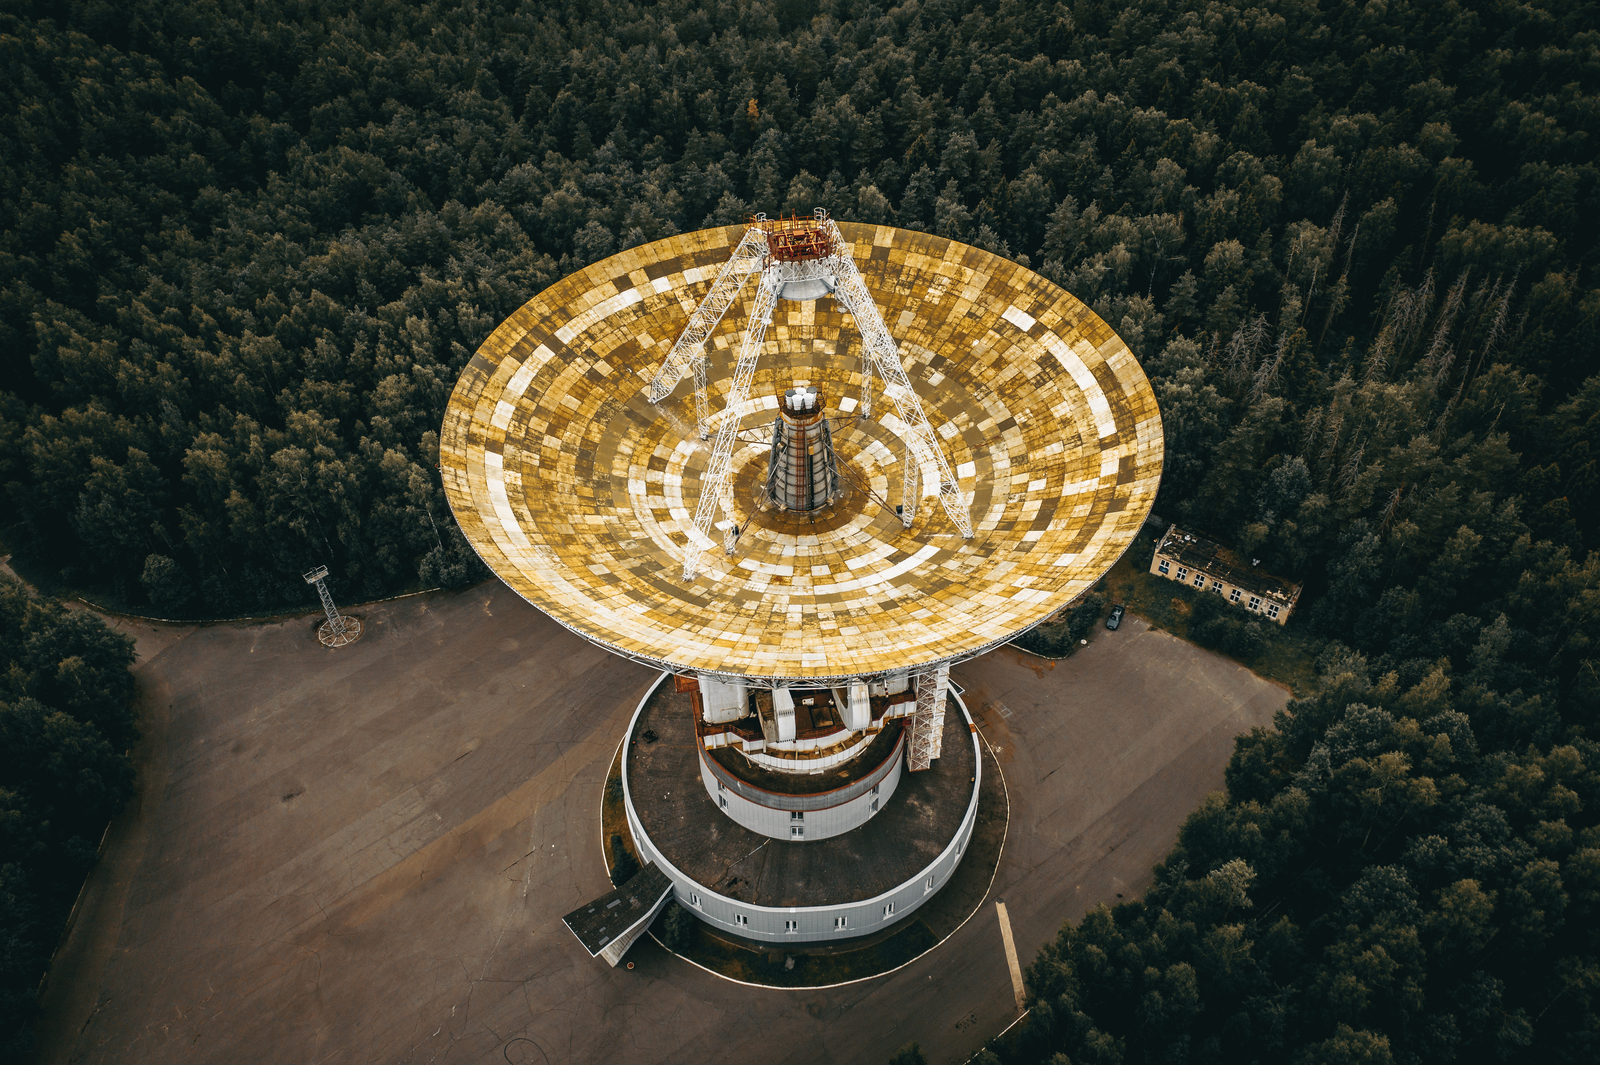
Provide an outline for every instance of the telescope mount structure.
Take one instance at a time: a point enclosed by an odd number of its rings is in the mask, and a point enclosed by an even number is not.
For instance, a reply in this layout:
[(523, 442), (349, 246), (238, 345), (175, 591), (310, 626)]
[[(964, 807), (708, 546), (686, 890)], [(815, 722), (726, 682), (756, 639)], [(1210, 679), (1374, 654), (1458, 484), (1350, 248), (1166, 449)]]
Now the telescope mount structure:
[(724, 935), (771, 944), (817, 942), (870, 934), (905, 918), (950, 880), (972, 839), (983, 773), (979, 736), (949, 681), (950, 666), (1004, 644), (1084, 595), (1130, 544), (1154, 502), (1162, 465), (1162, 428), (1151, 387), (1126, 345), (1086, 306), (1050, 282), (1001, 257), (924, 233), (836, 222), (820, 209), (810, 217), (773, 219), (670, 237), (597, 262), (537, 295), (492, 333), (462, 373), (444, 417), (440, 464), (447, 495), (466, 539), (510, 588), (577, 634), (661, 674), (628, 726), (621, 768), (627, 824), (647, 874), (569, 915), (568, 924), (588, 950), (614, 964), (669, 897)]

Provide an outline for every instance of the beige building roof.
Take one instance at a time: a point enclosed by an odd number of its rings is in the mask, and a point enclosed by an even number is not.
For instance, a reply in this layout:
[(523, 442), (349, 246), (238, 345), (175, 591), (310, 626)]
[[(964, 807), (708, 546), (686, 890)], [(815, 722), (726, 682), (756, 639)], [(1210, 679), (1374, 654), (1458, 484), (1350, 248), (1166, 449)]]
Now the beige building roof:
[[(742, 535), (733, 557), (707, 546), (692, 585), (681, 582), (682, 558), (711, 445), (696, 435), (692, 380), (657, 407), (646, 400), (650, 380), (745, 228), (703, 230), (632, 249), (575, 273), (532, 299), (492, 333), (461, 375), (446, 411), (440, 445), (444, 487), (464, 534), (503, 581), (558, 622), (616, 651), (671, 668), (769, 678), (835, 679), (884, 673), (970, 657), (1028, 629), (1094, 583), (1118, 559), (1151, 509), (1162, 470), (1162, 428), (1150, 384), (1125, 344), (1088, 307), (1038, 275), (989, 253), (918, 232), (841, 224), (970, 505), (974, 536), (963, 540), (937, 503), (937, 471), (923, 470), (917, 521), (904, 530), (898, 517), (904, 428), (880, 393), (871, 419), (856, 417), (862, 370), (860, 333), (832, 299), (778, 303), (742, 425), (732, 478)], [(834, 506), (806, 517), (761, 510), (757, 498), (779, 394), (795, 384), (815, 385), (828, 394), (844, 489)], [(708, 341), (714, 426), (721, 419), (753, 282)]]
[(1281, 603), (1293, 604), (1298, 598), (1302, 586), (1289, 580), (1274, 575), (1241, 559), (1235, 551), (1207, 538), (1181, 530), (1173, 523), (1163, 536), (1155, 551), (1155, 558), (1165, 557), (1192, 569), (1204, 572), (1231, 585), (1260, 594)]

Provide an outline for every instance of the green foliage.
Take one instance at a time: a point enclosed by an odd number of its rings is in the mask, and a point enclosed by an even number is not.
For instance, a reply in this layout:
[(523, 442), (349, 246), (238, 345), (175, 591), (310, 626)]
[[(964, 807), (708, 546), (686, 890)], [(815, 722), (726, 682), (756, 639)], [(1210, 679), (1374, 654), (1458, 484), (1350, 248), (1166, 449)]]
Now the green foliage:
[(189, 579), (180, 566), (170, 557), (158, 554), (147, 555), (140, 582), (153, 607), (158, 611), (172, 615), (182, 614), (188, 606), (193, 594)]
[(668, 949), (681, 954), (688, 950), (693, 942), (698, 922), (688, 911), (674, 900), (669, 902), (662, 920), (663, 938)]
[(1189, 817), (1145, 899), (1094, 911), (1043, 949), (1027, 974), (1034, 1013), (995, 1048), (1003, 1061), (1043, 1061), (1058, 1052), (1077, 1060), (1113, 1043), (1125, 1062), (1167, 1060), (1177, 1053), (1200, 1060), (1419, 1061), (1536, 1055), (1542, 1060), (1591, 1061), (1596, 1021), (1591, 977), (1600, 921), (1595, 875), (1600, 869), (1600, 746), (1574, 730), (1560, 744), (1484, 747), (1476, 713), (1489, 701), (1497, 718), (1510, 708), (1468, 678), (1453, 679), (1448, 661), (1374, 677), (1367, 659), (1336, 647), (1327, 657), (1318, 695), (1291, 703), (1272, 728), (1241, 735), (1227, 771), (1227, 788)]
[(611, 878), (614, 886), (621, 887), (640, 871), (640, 863), (627, 848), (622, 836), (618, 833), (612, 835), (610, 842), (612, 858)]
[(30, 598), (17, 583), (0, 577), (0, 1059), (26, 1061), (32, 1038), (34, 993), (108, 821), (132, 794), (132, 767), (123, 749), (137, 737), (131, 708), (133, 643), (85, 612), (67, 612), (59, 604)]
[[(1543, 5), (1504, 5), (1484, 14), (1427, 4), (1388, 12), (1342, 4), (1248, 6), (1155, 0), (1119, 6), (921, 2), (884, 9), (839, 3), (538, 5), (492, 0), (435, 8), (158, 3), (51, 5), (23, 0), (0, 15), (4, 211), (0, 213), (0, 480), (10, 505), (3, 536), (30, 563), (164, 613), (224, 614), (306, 600), (297, 574), (316, 561), (333, 566), (336, 595), (378, 595), (418, 582), (460, 586), (486, 574), (455, 529), (435, 470), (438, 426), (452, 381), (493, 326), (537, 289), (615, 249), (762, 211), (829, 205), (841, 217), (927, 229), (1036, 264), (1115, 325), (1154, 376), (1169, 439), (1164, 507), (1221, 535), (1257, 538), (1269, 566), (1319, 579), (1350, 519), (1364, 516), (1415, 565), (1464, 524), (1483, 537), (1475, 493), (1521, 493), (1518, 516), (1536, 535), (1579, 552), (1600, 522), (1600, 477), (1586, 443), (1595, 392), (1578, 392), (1593, 351), (1600, 299), (1584, 271), (1600, 219), (1579, 15)], [(1302, 459), (1311, 491), (1293, 505), (1250, 513), (1275, 460)]]
[(889, 1065), (926, 1065), (926, 1059), (921, 1051), (918, 1043), (913, 1041), (902, 1046), (889, 1060)]
[(1229, 602), (1217, 593), (1186, 589), (1185, 596), (1192, 605), (1190, 633), (1197, 642), (1239, 659), (1248, 661), (1263, 653), (1277, 625), (1269, 621), (1258, 620), (1259, 616)]
[(1071, 654), (1088, 634), (1097, 621), (1106, 614), (1107, 604), (1105, 596), (1096, 591), (1090, 593), (1077, 605), (1067, 612), (1065, 617), (1040, 625), (1014, 641), (1017, 646), (1034, 653), (1049, 657), (1062, 657)]
[(30, 698), (92, 726), (116, 750), (126, 749), (137, 738), (132, 708), (133, 680), (129, 670), (134, 660), (132, 639), (113, 631), (93, 615), (82, 611), (68, 611), (51, 601), (32, 599), (18, 583), (0, 576), (0, 699), (14, 705)]

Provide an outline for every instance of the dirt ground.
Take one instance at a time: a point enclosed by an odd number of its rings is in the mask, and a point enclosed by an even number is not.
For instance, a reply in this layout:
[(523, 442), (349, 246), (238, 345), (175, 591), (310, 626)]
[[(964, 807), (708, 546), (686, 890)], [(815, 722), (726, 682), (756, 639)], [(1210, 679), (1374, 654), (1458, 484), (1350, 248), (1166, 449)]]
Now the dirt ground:
[(197, 627), (138, 624), (143, 727), (138, 798), (115, 823), (46, 990), (40, 1060), (83, 1063), (192, 1062), (880, 1062), (914, 1038), (933, 1062), (961, 1062), (1017, 1016), (993, 898), (1005, 898), (1023, 965), (1060, 925), (1100, 901), (1138, 894), (1188, 811), (1220, 784), (1233, 734), (1269, 720), (1288, 692), (1133, 618), (1059, 664), (1006, 648), (952, 671), (1005, 770), (1013, 814), (991, 900), (938, 950), (885, 978), (818, 992), (743, 987), (691, 967), (644, 940), (629, 955), (634, 971), (589, 959), (559, 917), (607, 888), (599, 819), (604, 777), (627, 720), (654, 675), (575, 638), (494, 582), (464, 592), (431, 594), (356, 609), (368, 625), (360, 643), (334, 652), (316, 644), (313, 619)]

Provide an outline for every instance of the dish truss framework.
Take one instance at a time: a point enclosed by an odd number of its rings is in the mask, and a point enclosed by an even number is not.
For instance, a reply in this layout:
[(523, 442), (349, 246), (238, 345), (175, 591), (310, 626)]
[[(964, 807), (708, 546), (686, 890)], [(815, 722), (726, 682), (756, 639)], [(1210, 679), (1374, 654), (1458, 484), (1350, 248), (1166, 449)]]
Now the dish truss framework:
[[(907, 430), (901, 520), (908, 529), (915, 518), (918, 462), (930, 463), (939, 473), (939, 498), (949, 518), (964, 539), (972, 538), (972, 526), (967, 502), (901, 362), (900, 354), (836, 224), (820, 207), (811, 221), (755, 219), (651, 381), (649, 400), (656, 405), (668, 397), (685, 376), (694, 376), (697, 426), (701, 439), (708, 438), (709, 407), (706, 341), (751, 278), (758, 276), (757, 294), (742, 339), (727, 408), (735, 411), (746, 404), (776, 300), (789, 291), (806, 300), (830, 293), (846, 308), (860, 331), (867, 356), (860, 409), (865, 417), (871, 414), (873, 369), (884, 382), (884, 392)], [(730, 477), (734, 445), (739, 431), (739, 419), (728, 417), (719, 426), (684, 555), (683, 581), (693, 583), (717, 508), (733, 521)], [(731, 554), (735, 537), (730, 526), (724, 549)]]

